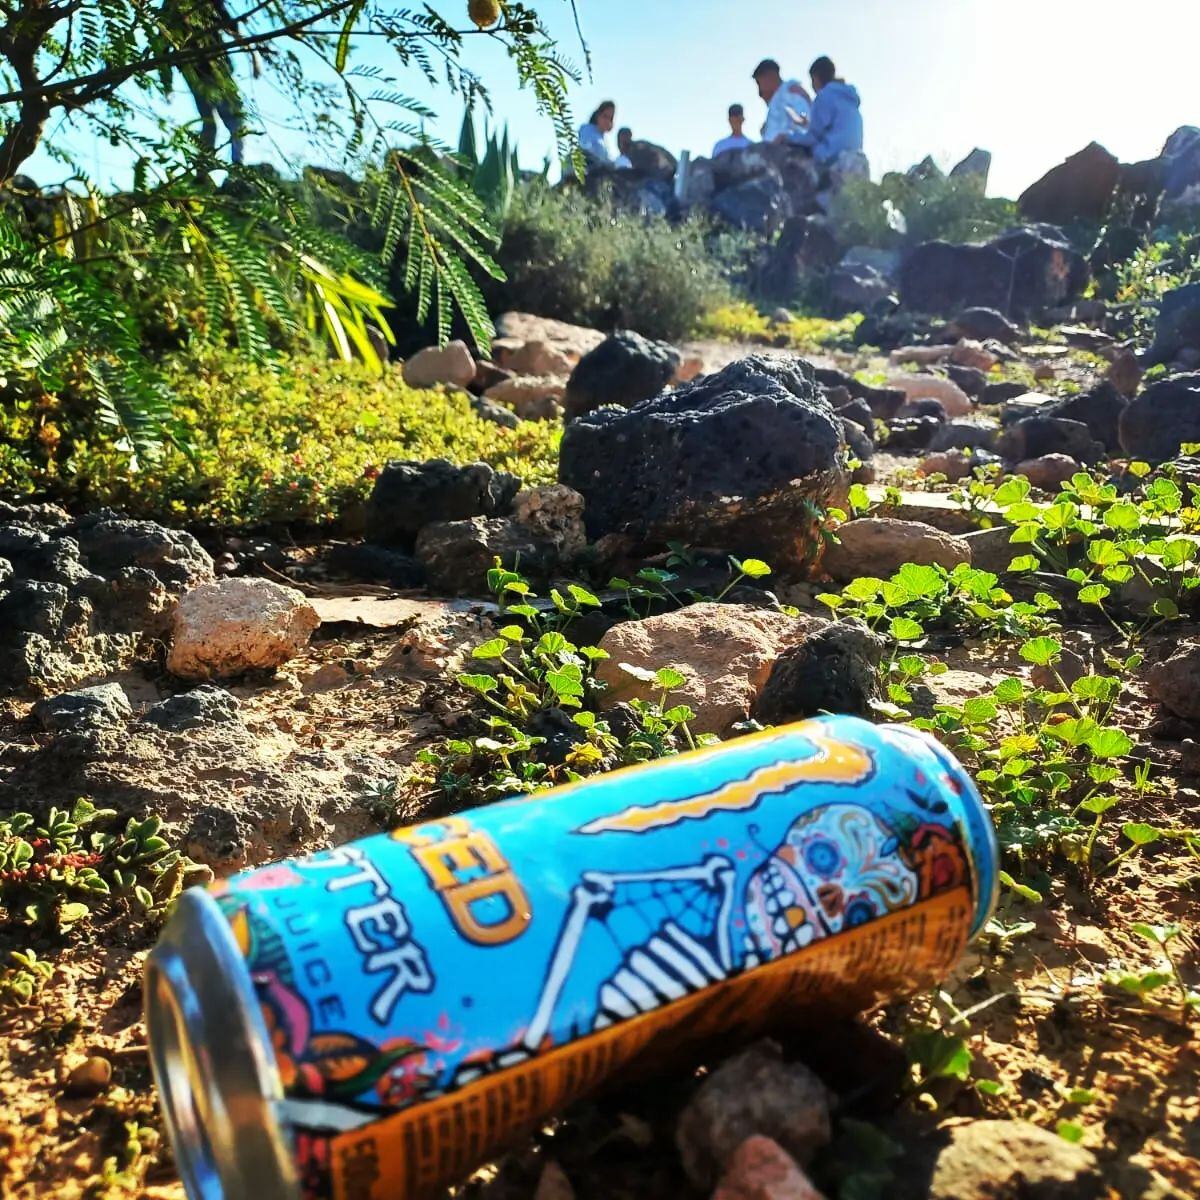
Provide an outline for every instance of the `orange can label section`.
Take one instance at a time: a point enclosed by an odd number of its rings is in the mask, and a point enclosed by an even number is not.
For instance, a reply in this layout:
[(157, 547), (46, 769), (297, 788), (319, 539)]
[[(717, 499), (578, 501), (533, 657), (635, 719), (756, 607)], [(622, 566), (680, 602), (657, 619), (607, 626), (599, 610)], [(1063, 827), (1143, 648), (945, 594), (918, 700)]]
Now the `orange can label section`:
[(943, 977), (963, 952), (975, 906), (968, 888), (959, 887), (810, 946), (681, 999), (482, 1078), (453, 1092), (331, 1139), (329, 1160), (335, 1200), (422, 1200), (534, 1128), (549, 1114), (590, 1092), (652, 1047), (656, 1063), (708, 1037), (748, 1037), (774, 1023), (816, 1012), (825, 1018), (865, 1011), (888, 999), (919, 990)]

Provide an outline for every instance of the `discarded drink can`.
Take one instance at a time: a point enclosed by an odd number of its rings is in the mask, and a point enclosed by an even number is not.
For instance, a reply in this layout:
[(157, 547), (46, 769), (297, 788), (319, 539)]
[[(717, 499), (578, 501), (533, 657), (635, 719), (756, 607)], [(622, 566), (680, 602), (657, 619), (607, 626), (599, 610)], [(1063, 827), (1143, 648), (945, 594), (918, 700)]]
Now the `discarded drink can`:
[(973, 784), (948, 752), (914, 729), (830, 716), (377, 836), (184, 893), (147, 965), (145, 995), (152, 1062), (181, 1173), (191, 1199), (413, 1200), (459, 1178), (559, 1108), (635, 1063), (654, 1065), (716, 1036), (750, 1036), (775, 1021), (843, 1016), (931, 985), (945, 975), (992, 909), (997, 876), (995, 835)]

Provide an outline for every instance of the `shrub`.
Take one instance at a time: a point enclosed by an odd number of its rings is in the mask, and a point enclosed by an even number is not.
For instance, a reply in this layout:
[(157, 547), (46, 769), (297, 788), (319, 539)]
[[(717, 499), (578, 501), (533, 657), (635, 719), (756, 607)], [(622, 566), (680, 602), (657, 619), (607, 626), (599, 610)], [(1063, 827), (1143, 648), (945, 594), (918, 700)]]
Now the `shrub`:
[(168, 359), (165, 374), (179, 399), (177, 413), (192, 435), (188, 451), (172, 448), (134, 474), (116, 443), (95, 438), (92, 423), (73, 424), (74, 414), (50, 401), (35, 412), (0, 407), (0, 448), (7, 442), (12, 457), (0, 452), (0, 492), (19, 495), (34, 491), (73, 503), (108, 503), (135, 514), (175, 523), (199, 520), (222, 526), (277, 522), (326, 523), (369, 493), (375, 475), (387, 459), (445, 457), (460, 462), (481, 460), (521, 476), (528, 483), (548, 482), (556, 475), (558, 424), (530, 421), (511, 431), (476, 416), (466, 395), (412, 389), (403, 384), (397, 367), (380, 376), (360, 365), (291, 357), (262, 367), (218, 350)]
[(1115, 299), (1122, 304), (1128, 305), (1134, 334), (1141, 340), (1151, 340), (1160, 302), (1166, 292), (1200, 280), (1200, 233), (1179, 233), (1166, 240), (1149, 242), (1139, 247), (1131, 257), (1117, 267)]
[[(893, 248), (905, 242), (915, 244), (938, 239), (954, 242), (983, 241), (1018, 222), (1016, 206), (1007, 199), (986, 197), (974, 181), (941, 177), (913, 178), (902, 173), (888, 173), (879, 184), (866, 180), (849, 180), (836, 197), (831, 214), (836, 235), (842, 244)], [(902, 223), (896, 219), (896, 213), (903, 217)]]
[(579, 190), (559, 191), (534, 182), (516, 197), (505, 222), (502, 244), (497, 256), (509, 279), (486, 288), (492, 310), (517, 309), (603, 329), (631, 328), (649, 337), (676, 339), (692, 334), (704, 313), (731, 299), (731, 289), (722, 272), (722, 257), (710, 254), (708, 223), (695, 217), (674, 225), (662, 218), (646, 218), (616, 209), (610, 199), (585, 197)]
[(770, 320), (754, 305), (743, 300), (720, 306), (706, 314), (699, 327), (699, 332), (705, 336), (727, 340), (769, 343), (772, 338), (773, 332)]
[(833, 346), (846, 346), (852, 344), (854, 333), (863, 318), (862, 314), (853, 314), (837, 319), (814, 316), (798, 316), (784, 323), (772, 323), (752, 303), (736, 302), (719, 307), (704, 316), (698, 331), (705, 336), (727, 340), (758, 342), (808, 352)]

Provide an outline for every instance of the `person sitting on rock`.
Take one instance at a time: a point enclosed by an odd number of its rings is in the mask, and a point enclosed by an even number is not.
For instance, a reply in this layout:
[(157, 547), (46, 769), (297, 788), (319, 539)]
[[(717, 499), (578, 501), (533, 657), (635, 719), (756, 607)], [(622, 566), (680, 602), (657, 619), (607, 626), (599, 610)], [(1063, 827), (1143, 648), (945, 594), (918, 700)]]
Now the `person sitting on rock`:
[(815, 95), (807, 124), (791, 134), (789, 140), (796, 144), (810, 147), (816, 161), (822, 165), (835, 163), (843, 154), (860, 154), (863, 146), (863, 123), (860, 107), (860, 98), (856, 89), (837, 76), (834, 64), (830, 58), (822, 56), (813, 62), (809, 71)]
[(811, 103), (808, 91), (796, 80), (783, 81), (779, 64), (774, 59), (763, 59), (752, 73), (760, 96), (767, 105), (767, 115), (762, 130), (762, 142), (790, 142), (795, 132), (801, 130), (809, 118)]
[(615, 102), (608, 100), (601, 103), (579, 130), (579, 145), (585, 156), (589, 167), (597, 165), (610, 167), (614, 165), (614, 159), (605, 141), (605, 135), (612, 131), (615, 121)]
[(617, 131), (617, 145), (618, 153), (613, 165), (618, 169), (632, 169), (633, 164), (629, 156), (629, 151), (633, 141), (632, 130), (628, 127), (623, 127)]
[(712, 158), (716, 158), (722, 154), (730, 151), (744, 148), (754, 143), (743, 134), (744, 116), (743, 105), (735, 103), (728, 108), (728, 119), (732, 134), (722, 138), (715, 143), (712, 153)]

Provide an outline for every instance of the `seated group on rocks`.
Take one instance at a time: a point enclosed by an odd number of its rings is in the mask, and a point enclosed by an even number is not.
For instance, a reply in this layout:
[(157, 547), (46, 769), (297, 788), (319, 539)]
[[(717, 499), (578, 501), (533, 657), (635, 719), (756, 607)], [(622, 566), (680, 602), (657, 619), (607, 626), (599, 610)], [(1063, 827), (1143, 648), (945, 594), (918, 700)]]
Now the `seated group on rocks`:
[[(795, 79), (784, 80), (779, 63), (769, 58), (760, 62), (751, 75), (768, 110), (761, 132), (762, 143), (782, 143), (807, 149), (819, 165), (846, 175), (867, 175), (867, 165), (863, 150), (863, 124), (858, 91), (838, 76), (832, 59), (821, 55), (810, 65), (811, 92)], [(615, 101), (604, 100), (579, 129), (579, 142), (589, 167), (629, 169), (633, 166), (629, 152), (634, 137), (627, 126), (617, 132), (617, 153), (612, 155), (604, 138), (614, 128), (616, 111)], [(715, 142), (712, 158), (755, 144), (744, 132), (745, 112), (740, 102), (729, 106), (728, 117), (731, 133)]]

